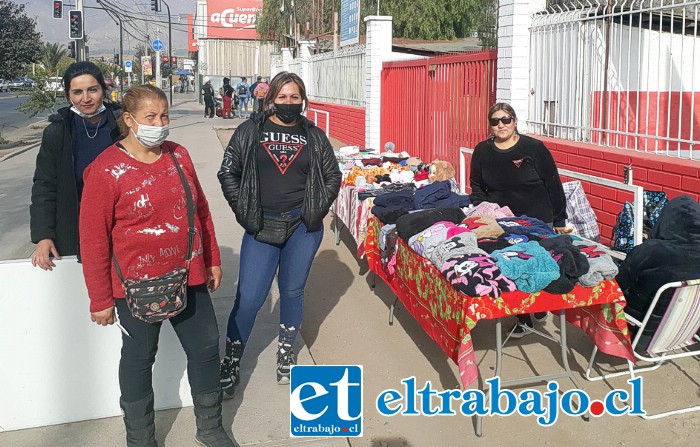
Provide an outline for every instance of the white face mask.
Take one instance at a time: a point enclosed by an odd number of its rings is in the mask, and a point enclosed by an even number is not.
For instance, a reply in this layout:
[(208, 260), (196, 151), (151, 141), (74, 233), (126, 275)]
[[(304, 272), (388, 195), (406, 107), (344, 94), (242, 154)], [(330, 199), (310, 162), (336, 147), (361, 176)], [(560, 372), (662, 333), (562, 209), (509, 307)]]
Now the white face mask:
[(79, 116), (85, 119), (89, 119), (94, 117), (100, 114), (106, 110), (106, 107), (103, 103), (101, 106), (94, 114), (86, 114), (82, 112), (71, 102), (72, 106), (70, 110)]
[(132, 115), (132, 119), (138, 126), (138, 131), (134, 133), (133, 128), (130, 129), (139, 143), (145, 147), (150, 148), (160, 146), (166, 139), (169, 134), (169, 127), (167, 124), (161, 127), (157, 126), (144, 125), (137, 122)]

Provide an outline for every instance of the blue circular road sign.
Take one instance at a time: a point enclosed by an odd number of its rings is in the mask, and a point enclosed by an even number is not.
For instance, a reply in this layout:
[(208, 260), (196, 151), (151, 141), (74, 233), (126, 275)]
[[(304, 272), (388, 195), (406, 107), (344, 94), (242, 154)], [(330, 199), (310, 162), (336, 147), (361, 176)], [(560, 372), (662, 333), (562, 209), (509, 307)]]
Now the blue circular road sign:
[(158, 39), (157, 39), (152, 42), (152, 48), (156, 51), (160, 51), (162, 50), (164, 46), (162, 41)]
[(125, 63), (124, 64), (125, 68), (132, 68), (132, 62), (131, 60), (127, 60), (123, 62)]

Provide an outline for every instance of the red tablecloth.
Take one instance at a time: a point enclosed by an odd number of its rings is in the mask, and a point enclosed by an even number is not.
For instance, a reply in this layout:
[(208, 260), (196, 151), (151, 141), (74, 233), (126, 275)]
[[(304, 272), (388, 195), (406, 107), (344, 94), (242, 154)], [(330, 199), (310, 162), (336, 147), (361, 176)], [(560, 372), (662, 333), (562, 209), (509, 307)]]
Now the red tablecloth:
[(625, 299), (615, 280), (604, 281), (591, 289), (577, 285), (571, 293), (560, 295), (551, 294), (543, 291), (535, 293), (507, 292), (497, 299), (489, 297), (470, 297), (454, 289), (451, 285), (430, 262), (410, 249), (402, 239), (398, 239), (395, 272), (391, 276), (381, 262), (378, 238), (381, 222), (375, 217), (371, 217), (364, 243), (365, 252), (370, 268), (385, 281), (427, 333), (459, 367), (462, 384), (466, 388), (478, 378), (478, 371), (470, 333), (479, 320), (498, 318), (511, 315), (537, 312), (566, 310), (567, 321), (584, 330), (600, 350), (608, 354), (634, 360), (628, 329), (623, 310)]

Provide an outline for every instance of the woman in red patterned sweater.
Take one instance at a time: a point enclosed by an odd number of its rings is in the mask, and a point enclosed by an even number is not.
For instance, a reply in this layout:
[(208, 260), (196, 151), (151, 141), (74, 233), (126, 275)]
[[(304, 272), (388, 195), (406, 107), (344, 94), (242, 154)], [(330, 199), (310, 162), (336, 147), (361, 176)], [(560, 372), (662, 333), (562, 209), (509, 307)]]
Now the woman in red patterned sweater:
[(187, 355), (189, 380), (192, 392), (197, 422), (196, 440), (206, 446), (234, 446), (222, 427), (219, 376), (218, 330), (209, 291), (217, 290), (221, 280), (220, 257), (208, 204), (187, 150), (174, 142), (167, 141), (169, 119), (167, 98), (159, 88), (146, 85), (132, 88), (124, 96), (123, 116), (119, 123), (125, 139), (107, 148), (86, 170), (80, 217), (80, 241), (84, 274), (89, 295), (92, 320), (101, 326), (113, 324), (118, 315), (125, 330), (119, 370), (121, 396), (120, 405), (124, 412), (128, 446), (155, 446), (152, 375), (161, 323), (150, 324), (133, 317), (124, 299), (124, 288), (112, 261), (112, 255), (117, 259), (124, 277), (138, 280), (158, 276), (184, 265), (187, 253), (188, 217), (185, 191), (172, 154), (180, 165), (192, 192), (196, 232), (189, 272), (186, 308), (170, 321)]

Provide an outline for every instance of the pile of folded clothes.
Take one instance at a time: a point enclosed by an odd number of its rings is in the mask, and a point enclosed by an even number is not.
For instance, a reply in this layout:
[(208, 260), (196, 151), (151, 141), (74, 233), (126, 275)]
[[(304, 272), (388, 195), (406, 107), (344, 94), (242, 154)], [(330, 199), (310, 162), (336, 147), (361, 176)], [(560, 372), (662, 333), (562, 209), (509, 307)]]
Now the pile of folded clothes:
[(496, 298), (505, 292), (518, 290), (533, 293), (543, 290), (550, 293), (563, 294), (571, 292), (577, 283), (585, 287), (593, 287), (602, 281), (614, 278), (618, 271), (616, 265), (601, 245), (576, 236), (555, 234), (551, 227), (538, 219), (525, 216), (492, 218), (493, 206), (484, 207), (486, 214), (482, 215), (473, 212), (466, 216), (462, 207), (452, 206), (415, 211), (403, 209), (412, 205), (410, 194), (403, 193), (391, 204), (371, 212), (394, 222), (382, 227), (379, 240), (383, 260), (393, 274), (396, 239), (400, 236), (412, 250), (429, 260), (456, 289), (470, 296), (488, 296)]

